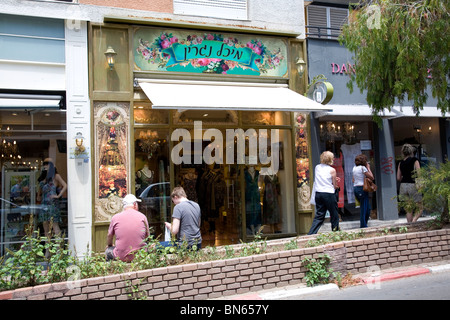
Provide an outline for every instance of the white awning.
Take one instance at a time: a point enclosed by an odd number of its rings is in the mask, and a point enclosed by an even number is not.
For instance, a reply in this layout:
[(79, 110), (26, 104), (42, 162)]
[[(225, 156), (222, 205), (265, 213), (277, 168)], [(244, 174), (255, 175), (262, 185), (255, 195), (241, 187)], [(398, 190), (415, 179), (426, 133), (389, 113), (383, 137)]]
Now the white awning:
[(52, 109), (59, 108), (60, 102), (63, 96), (55, 95), (40, 95), (18, 94), (0, 94), (0, 108), (7, 109), (24, 109), (47, 108)]
[(141, 79), (137, 79), (140, 86), (151, 102), (154, 109), (192, 109), (225, 110), (235, 110), (258, 111), (264, 110), (271, 111), (296, 111), (305, 112), (330, 111), (331, 109), (289, 89), (286, 85), (278, 84), (231, 82), (196, 81)]
[[(435, 106), (424, 106), (422, 110), (420, 110), (419, 117), (443, 117), (443, 116), (440, 110)], [(396, 111), (397, 111), (406, 117), (416, 117), (416, 114), (411, 106), (396, 106), (392, 109)], [(446, 112), (445, 117), (450, 117), (450, 113)]]
[(0, 99), (0, 108), (8, 109), (9, 108), (13, 109), (17, 108), (21, 108), (25, 109), (30, 108), (30, 109), (37, 108), (59, 108), (59, 101), (51, 100), (42, 100), (20, 99)]
[[(322, 112), (315, 114), (316, 118), (327, 116), (372, 116), (372, 112), (371, 108), (367, 105), (328, 105), (332, 112)], [(391, 108), (391, 111), (385, 109), (379, 113), (379, 116), (390, 119), (394, 118), (405, 117), (417, 117), (411, 106), (395, 106)], [(420, 111), (420, 117), (442, 117), (441, 111), (435, 106), (424, 106), (423, 110)], [(446, 116), (450, 118), (450, 113), (447, 113)]]
[[(367, 117), (372, 116), (372, 112), (371, 108), (367, 105), (327, 105), (333, 111), (328, 113), (329, 112), (320, 113), (316, 114), (316, 118), (324, 116), (365, 116)], [(378, 114), (382, 117), (395, 117), (399, 116), (399, 113), (385, 109), (382, 113)]]

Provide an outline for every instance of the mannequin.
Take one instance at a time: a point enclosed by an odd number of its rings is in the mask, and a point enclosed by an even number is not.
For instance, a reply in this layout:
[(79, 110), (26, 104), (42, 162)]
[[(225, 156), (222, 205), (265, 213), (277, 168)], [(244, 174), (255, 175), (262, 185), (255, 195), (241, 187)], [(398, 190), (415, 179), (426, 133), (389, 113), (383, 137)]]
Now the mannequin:
[(154, 172), (150, 170), (147, 164), (145, 164), (143, 168), (136, 173), (136, 186), (140, 186), (136, 192), (138, 196), (147, 187), (153, 182)]
[(194, 170), (193, 168), (192, 171), (190, 171), (183, 175), (183, 177), (182, 184), (189, 200), (191, 200), (198, 203), (198, 199), (196, 189), (197, 175)]
[(261, 211), (260, 194), (258, 182), (259, 182), (259, 171), (252, 166), (251, 166), (244, 172), (246, 185), (245, 194), (246, 222), (247, 228), (254, 235), (259, 229), (261, 225)]
[(264, 175), (264, 187), (263, 210), (263, 218), (264, 224), (269, 225), (272, 233), (279, 232), (278, 225), (281, 221), (280, 216), (280, 203), (279, 199), (280, 191), (280, 184), (277, 175), (274, 174)]

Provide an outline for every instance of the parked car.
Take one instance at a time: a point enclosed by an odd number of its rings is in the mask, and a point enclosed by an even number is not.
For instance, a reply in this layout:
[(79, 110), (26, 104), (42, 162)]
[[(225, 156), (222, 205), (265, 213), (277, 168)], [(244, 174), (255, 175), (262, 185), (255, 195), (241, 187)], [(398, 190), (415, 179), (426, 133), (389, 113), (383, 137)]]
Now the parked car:
[(148, 220), (150, 224), (159, 222), (170, 221), (171, 206), (170, 187), (170, 182), (161, 182), (149, 185), (139, 196), (142, 201), (139, 205), (139, 210), (146, 215)]

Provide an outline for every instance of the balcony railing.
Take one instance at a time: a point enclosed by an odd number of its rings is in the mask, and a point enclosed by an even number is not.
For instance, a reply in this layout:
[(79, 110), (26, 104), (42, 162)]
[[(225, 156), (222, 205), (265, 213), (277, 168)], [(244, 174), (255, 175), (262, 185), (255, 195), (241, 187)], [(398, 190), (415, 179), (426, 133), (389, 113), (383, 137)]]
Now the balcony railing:
[(319, 26), (307, 26), (309, 25), (305, 26), (306, 30), (306, 36), (311, 38), (332, 39), (337, 39), (339, 36), (341, 32), (341, 28), (335, 28)]

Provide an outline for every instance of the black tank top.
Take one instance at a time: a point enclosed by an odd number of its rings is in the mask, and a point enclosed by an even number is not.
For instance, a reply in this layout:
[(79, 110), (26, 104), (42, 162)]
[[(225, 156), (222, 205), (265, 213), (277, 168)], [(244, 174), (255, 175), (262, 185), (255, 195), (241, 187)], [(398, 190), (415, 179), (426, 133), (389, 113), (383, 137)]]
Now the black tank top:
[(402, 174), (402, 178), (401, 183), (415, 183), (415, 179), (412, 177), (414, 170), (414, 162), (419, 160), (415, 157), (408, 157), (408, 158), (401, 161), (400, 164), (400, 169)]

